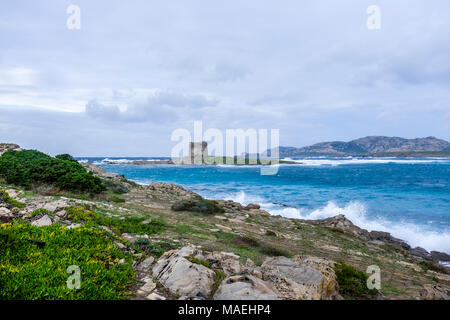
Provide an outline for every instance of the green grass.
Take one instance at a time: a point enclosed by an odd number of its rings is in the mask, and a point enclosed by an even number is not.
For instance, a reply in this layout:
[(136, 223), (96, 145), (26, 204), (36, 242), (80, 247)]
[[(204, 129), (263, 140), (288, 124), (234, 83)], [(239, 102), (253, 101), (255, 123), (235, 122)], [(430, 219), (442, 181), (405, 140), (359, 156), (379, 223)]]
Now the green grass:
[(252, 249), (257, 250), (263, 254), (269, 256), (277, 256), (292, 257), (292, 254), (287, 250), (281, 247), (274, 246), (268, 243), (258, 241), (258, 240), (248, 236), (239, 236), (234, 239), (234, 242), (239, 248), (248, 250)]
[(123, 233), (140, 234), (144, 234), (151, 235), (162, 231), (165, 227), (163, 222), (157, 219), (151, 219), (151, 221), (147, 223), (142, 223), (150, 217), (141, 217), (135, 216), (125, 217), (122, 219), (118, 217), (111, 217), (103, 215), (100, 213), (82, 207), (72, 206), (67, 209), (67, 217), (75, 222), (87, 222), (96, 225), (102, 225), (107, 227), (119, 235)]
[[(80, 299), (85, 300), (96, 299), (119, 299), (126, 298), (127, 290), (135, 275), (131, 265), (132, 259), (114, 246), (113, 240), (109, 238), (105, 231), (86, 226), (69, 229), (56, 224), (51, 226), (37, 227), (21, 222), (15, 222), (0, 225), (0, 299), (24, 299), (28, 300), (45, 299)], [(69, 275), (66, 271), (70, 265), (80, 266), (81, 274), (81, 289), (70, 289), (66, 286)], [(39, 241), (40, 246), (30, 240)], [(121, 259), (125, 259), (125, 263), (118, 263)]]
[(10, 197), (8, 193), (4, 190), (0, 190), (0, 201), (6, 203), (8, 206), (17, 208), (22, 209), (25, 207), (25, 204), (15, 199)]
[(223, 271), (219, 270), (214, 270), (216, 275), (215, 276), (215, 280), (212, 286), (211, 287), (210, 299), (212, 299), (212, 298), (222, 282), (227, 276)]
[(202, 265), (210, 269), (211, 269), (211, 265), (208, 261), (199, 259), (191, 256), (192, 257), (188, 257), (188, 260), (193, 263), (196, 264)]
[(396, 295), (400, 295), (405, 293), (405, 291), (397, 288), (391, 285), (384, 283), (383, 282), (382, 290), (381, 290), (384, 295), (388, 295), (392, 294)]
[(32, 218), (38, 215), (42, 214), (46, 214), (54, 217), (55, 215), (54, 213), (47, 210), (43, 208), (41, 208), (34, 210), (30, 215), (29, 213), (28, 218)]

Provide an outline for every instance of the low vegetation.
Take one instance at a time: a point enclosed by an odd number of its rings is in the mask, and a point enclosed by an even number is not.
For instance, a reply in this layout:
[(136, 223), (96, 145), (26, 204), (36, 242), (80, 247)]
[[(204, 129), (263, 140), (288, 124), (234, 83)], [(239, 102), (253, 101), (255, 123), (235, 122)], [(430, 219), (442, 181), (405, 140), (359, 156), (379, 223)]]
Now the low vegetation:
[(17, 200), (10, 197), (8, 193), (4, 190), (1, 190), (0, 188), (0, 202), (6, 203), (5, 204), (9, 207), (15, 207), (21, 209), (25, 208), (25, 204)]
[(369, 276), (364, 272), (356, 269), (349, 265), (345, 264), (341, 264), (337, 263), (335, 266), (335, 271), (337, 279), (339, 286), (339, 291), (342, 296), (347, 299), (365, 299), (376, 296), (379, 292), (375, 289), (368, 289), (367, 284), (367, 280)]
[(12, 150), (3, 154), (0, 158), (0, 175), (5, 179), (7, 183), (23, 186), (28, 188), (41, 185), (51, 185), (62, 190), (85, 193), (96, 194), (106, 190), (106, 188), (99, 178), (88, 172), (77, 162), (72, 160), (73, 158), (68, 155), (63, 155), (58, 158), (51, 157), (41, 152), (33, 150), (16, 151)]
[(188, 260), (193, 263), (196, 264), (202, 265), (210, 269), (211, 269), (211, 265), (208, 261), (199, 259), (191, 256), (187, 258), (189, 259)]
[[(53, 225), (39, 228), (26, 223), (14, 221), (16, 222), (0, 225), (0, 299), (24, 299), (28, 300), (41, 299), (120, 299), (126, 297), (128, 288), (135, 275), (131, 265), (131, 258), (115, 247), (113, 241), (107, 236), (105, 231), (86, 226), (82, 226), (70, 229), (59, 225)], [(72, 289), (66, 284), (72, 274), (67, 272), (69, 266), (79, 266), (81, 273), (80, 289)]]
[(224, 209), (219, 205), (218, 205), (216, 201), (199, 198), (201, 199), (187, 200), (182, 200), (178, 201), (172, 205), (171, 209), (174, 211), (186, 211), (202, 213), (208, 214), (223, 213)]
[(86, 222), (92, 225), (100, 225), (108, 227), (117, 234), (127, 233), (134, 234), (144, 234), (151, 235), (161, 231), (164, 227), (164, 223), (157, 219), (149, 219), (145, 217), (140, 217), (136, 216), (120, 218), (107, 216), (83, 207), (73, 206), (67, 209), (68, 218), (75, 222)]
[(272, 256), (276, 257), (277, 256), (292, 257), (291, 253), (285, 249), (280, 247), (274, 246), (268, 243), (259, 241), (251, 237), (245, 236), (239, 236), (234, 239), (234, 243), (241, 248), (256, 249), (263, 254), (268, 256)]
[(27, 216), (30, 218), (32, 218), (42, 214), (42, 215), (46, 215), (55, 216), (55, 214), (54, 213), (47, 210), (43, 208), (40, 208), (35, 210), (30, 214)]

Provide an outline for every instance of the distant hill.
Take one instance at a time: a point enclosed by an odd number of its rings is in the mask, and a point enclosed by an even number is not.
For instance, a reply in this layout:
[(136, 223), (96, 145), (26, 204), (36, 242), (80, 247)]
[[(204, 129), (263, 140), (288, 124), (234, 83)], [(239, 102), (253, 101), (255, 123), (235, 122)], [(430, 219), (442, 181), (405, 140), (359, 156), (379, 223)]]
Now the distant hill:
[(290, 147), (280, 147), (279, 151), (280, 157), (315, 156), (347, 156), (378, 155), (382, 154), (387, 155), (391, 153), (394, 155), (396, 154), (416, 152), (421, 153), (432, 152), (430, 153), (441, 152), (446, 152), (450, 151), (450, 143), (444, 140), (432, 137), (408, 139), (397, 137), (375, 136), (370, 136), (346, 142), (341, 141), (323, 142), (309, 146), (300, 148)]

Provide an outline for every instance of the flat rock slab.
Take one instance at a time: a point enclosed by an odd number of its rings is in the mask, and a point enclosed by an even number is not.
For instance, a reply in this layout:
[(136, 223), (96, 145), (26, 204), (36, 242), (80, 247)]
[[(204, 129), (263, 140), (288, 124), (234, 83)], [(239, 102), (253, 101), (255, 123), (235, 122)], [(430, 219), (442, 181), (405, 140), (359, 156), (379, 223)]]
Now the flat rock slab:
[(283, 298), (288, 299), (317, 300), (322, 299), (323, 275), (317, 270), (284, 257), (267, 258), (261, 267), (261, 271), (263, 275), (263, 279), (272, 284), (283, 296)]
[(261, 280), (249, 275), (236, 275), (228, 278), (224, 280), (214, 295), (214, 300), (276, 300), (280, 299), (278, 295), (270, 286), (270, 285)]
[(53, 223), (52, 219), (47, 215), (45, 215), (40, 218), (32, 222), (32, 225), (39, 227), (52, 225)]

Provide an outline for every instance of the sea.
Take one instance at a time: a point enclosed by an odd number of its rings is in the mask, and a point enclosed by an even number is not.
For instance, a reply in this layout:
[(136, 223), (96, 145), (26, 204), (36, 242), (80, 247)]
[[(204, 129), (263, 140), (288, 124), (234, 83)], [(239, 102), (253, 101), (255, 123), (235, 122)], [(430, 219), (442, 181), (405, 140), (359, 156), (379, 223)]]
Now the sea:
[(284, 217), (306, 219), (321, 219), (343, 214), (356, 225), (364, 229), (390, 232), (394, 236), (404, 240), (414, 247), (419, 246), (429, 251), (433, 250), (450, 253), (450, 159), (440, 158), (360, 158), (356, 157), (338, 158), (293, 158), (294, 164), (280, 165), (276, 175), (261, 175), (261, 166), (245, 166), (225, 165), (207, 166), (153, 165), (132, 165), (131, 160), (163, 160), (170, 159), (165, 157), (117, 158), (100, 158), (78, 158), (78, 160), (92, 162), (111, 172), (122, 174), (127, 178), (140, 184), (148, 184), (159, 181), (176, 183), (209, 199), (230, 199), (243, 204), (256, 203), (273, 215), (279, 215)]

